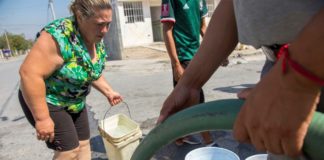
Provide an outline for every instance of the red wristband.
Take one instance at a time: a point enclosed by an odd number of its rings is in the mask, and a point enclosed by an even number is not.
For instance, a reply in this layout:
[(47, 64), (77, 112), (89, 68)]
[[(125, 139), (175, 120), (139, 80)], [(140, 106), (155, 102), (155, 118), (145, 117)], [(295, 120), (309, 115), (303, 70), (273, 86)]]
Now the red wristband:
[(289, 55), (289, 51), (288, 49), (289, 45), (287, 44), (281, 47), (277, 55), (277, 60), (278, 60), (282, 57), (283, 57), (282, 66), (282, 70), (284, 74), (287, 72), (287, 68), (288, 66), (290, 67), (298, 73), (304, 77), (317, 84), (321, 86), (324, 86), (324, 80), (309, 71), (295, 61), (291, 59), (290, 59)]

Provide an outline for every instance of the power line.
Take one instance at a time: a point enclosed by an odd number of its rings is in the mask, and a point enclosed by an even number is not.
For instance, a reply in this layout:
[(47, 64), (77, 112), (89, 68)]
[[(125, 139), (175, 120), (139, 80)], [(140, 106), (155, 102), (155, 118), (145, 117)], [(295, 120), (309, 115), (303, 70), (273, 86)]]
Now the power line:
[[(29, 12), (29, 10), (27, 10), (23, 12), (18, 11), (14, 10), (9, 10), (5, 12), (2, 14), (2, 12), (0, 18), (3, 19), (9, 19), (10, 17), (17, 16), (26, 16), (26, 12)], [(36, 14), (40, 14), (46, 10), (46, 8), (40, 8), (39, 10), (38, 8)]]
[(15, 8), (15, 7), (10, 8), (6, 8), (6, 10), (17, 10), (26, 9), (30, 9), (38, 7), (42, 7), (45, 5), (43, 4), (36, 4), (38, 5), (24, 6)]
[(13, 26), (40, 26), (40, 24), (1, 24), (0, 26), (4, 26), (8, 27)]

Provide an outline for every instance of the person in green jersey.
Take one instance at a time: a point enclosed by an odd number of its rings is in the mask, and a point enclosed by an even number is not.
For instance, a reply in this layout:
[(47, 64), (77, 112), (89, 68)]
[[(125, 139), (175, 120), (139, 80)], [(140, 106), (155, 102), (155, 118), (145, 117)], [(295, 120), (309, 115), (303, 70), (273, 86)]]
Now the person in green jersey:
[(35, 127), (37, 134), (37, 138), (46, 142), (47, 147), (55, 151), (53, 159), (61, 159), (68, 160), (72, 159), (87, 160), (91, 159), (90, 144), (89, 145), (90, 132), (86, 106), (85, 102), (92, 86), (101, 92), (108, 100), (112, 106), (117, 104), (122, 101), (121, 95), (113, 90), (102, 75), (106, 59), (106, 53), (102, 39), (108, 31), (112, 18), (112, 9), (108, 0), (74, 0), (69, 8), (74, 16), (55, 20), (43, 28), (36, 42), (20, 68), (21, 84), (19, 94), (20, 103), (25, 114), (29, 122)]
[[(162, 0), (161, 13), (161, 23), (163, 23), (163, 27), (164, 39), (167, 50), (171, 61), (173, 74), (173, 85), (176, 86), (177, 82), (181, 77), (186, 67), (187, 67), (197, 51), (200, 45), (200, 36), (204, 36), (206, 29), (206, 25), (205, 18), (208, 12), (205, 0)], [(203, 132), (202, 136), (206, 144), (211, 144), (213, 141), (212, 137), (209, 132)], [(203, 91), (201, 88), (200, 93), (201, 94), (196, 96), (197, 98), (194, 103), (204, 103), (205, 100)], [(177, 145), (181, 145), (184, 141), (190, 143), (190, 141), (187, 141), (188, 137), (180, 139), (179, 138), (176, 142)]]

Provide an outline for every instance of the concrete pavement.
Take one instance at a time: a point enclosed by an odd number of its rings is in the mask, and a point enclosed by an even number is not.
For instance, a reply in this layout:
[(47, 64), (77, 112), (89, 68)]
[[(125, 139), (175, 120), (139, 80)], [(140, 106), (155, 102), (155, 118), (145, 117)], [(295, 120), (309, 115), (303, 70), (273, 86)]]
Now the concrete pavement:
[[(124, 99), (129, 105), (133, 119), (140, 124), (143, 132), (148, 133), (154, 126), (164, 99), (168, 96), (172, 89), (172, 81), (170, 64), (166, 55), (155, 55), (145, 59), (138, 58), (119, 61), (109, 61), (103, 74), (108, 81), (115, 90), (121, 93)], [(45, 147), (44, 143), (36, 140), (35, 132), (33, 128), (29, 125), (20, 108), (17, 97), (18, 68), (23, 58), (17, 58), (12, 60), (0, 62), (0, 74), (6, 76), (1, 76), (1, 105), (1, 117), (6, 117), (1, 119), (0, 124), (0, 159), (12, 160), (21, 159), (29, 159), (38, 160), (51, 159), (53, 153)], [(235, 93), (243, 88), (252, 86), (258, 81), (261, 68), (263, 64), (264, 56), (257, 54), (250, 54), (231, 58), (229, 67), (220, 68), (203, 87), (206, 95), (206, 101), (229, 98), (236, 98)], [(102, 119), (109, 106), (107, 100), (100, 93), (93, 89), (87, 100), (89, 110), (89, 114), (91, 133), (92, 159), (99, 160), (107, 159), (101, 138), (97, 130), (97, 121)], [(256, 152), (251, 146), (237, 143), (232, 137), (230, 131), (213, 131), (213, 136), (217, 141), (217, 145), (226, 148), (230, 149), (239, 154), (242, 159)], [(160, 151), (153, 159), (182, 159), (187, 152), (202, 145), (191, 146), (185, 145), (180, 147), (170, 144)], [(108, 116), (121, 112), (127, 114), (127, 110), (124, 106), (120, 105), (111, 110)], [(16, 68), (8, 72), (3, 72), (7, 68)], [(164, 51), (155, 54), (166, 54)]]
[[(163, 102), (172, 89), (171, 65), (167, 57), (160, 57), (156, 59), (143, 59), (116, 61), (107, 62), (107, 71), (104, 75), (113, 88), (122, 94), (125, 101), (128, 103), (131, 110), (132, 119), (139, 123), (144, 134), (148, 133), (154, 126)], [(250, 54), (237, 57), (233, 56), (230, 60), (230, 65), (227, 67), (221, 67), (211, 78), (204, 87), (206, 97), (206, 101), (209, 101), (218, 99), (235, 98), (238, 91), (244, 88), (253, 86), (259, 79), (259, 75), (263, 64), (264, 56), (259, 54)], [(245, 144), (240, 144), (232, 138), (231, 131), (213, 131), (212, 134), (217, 143), (216, 146), (227, 148), (237, 153), (243, 159), (253, 154), (257, 153), (252, 146)], [(170, 159), (174, 160), (183, 159), (186, 154), (193, 149), (204, 146), (202, 145), (186, 145), (179, 147), (173, 144), (169, 144), (159, 151), (153, 159), (162, 160)], [(108, 106), (106, 99), (97, 92), (94, 89), (87, 99), (87, 103), (91, 106), (91, 110), (94, 114), (94, 119), (98, 120), (102, 119)], [(125, 106), (119, 105), (111, 110), (110, 116), (119, 113), (128, 114)], [(194, 138), (200, 141), (200, 136), (195, 135)]]

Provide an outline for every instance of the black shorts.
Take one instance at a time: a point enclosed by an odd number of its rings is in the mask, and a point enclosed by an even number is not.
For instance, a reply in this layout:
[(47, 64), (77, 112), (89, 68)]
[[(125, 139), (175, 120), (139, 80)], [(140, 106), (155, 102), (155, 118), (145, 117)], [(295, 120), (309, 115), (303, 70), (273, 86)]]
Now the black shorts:
[[(50, 116), (53, 121), (55, 125), (54, 131), (55, 133), (54, 141), (52, 143), (46, 142), (48, 148), (58, 151), (62, 152), (63, 151), (68, 151), (77, 148), (79, 145), (79, 141), (86, 140), (90, 139), (90, 132), (87, 111), (86, 106), (82, 111), (78, 113), (70, 113), (62, 107), (55, 106), (47, 103), (48, 107)], [(27, 119), (31, 125), (35, 126), (35, 122), (33, 118), (32, 114), (27, 105), (20, 90), (18, 95), (20, 104)]]

